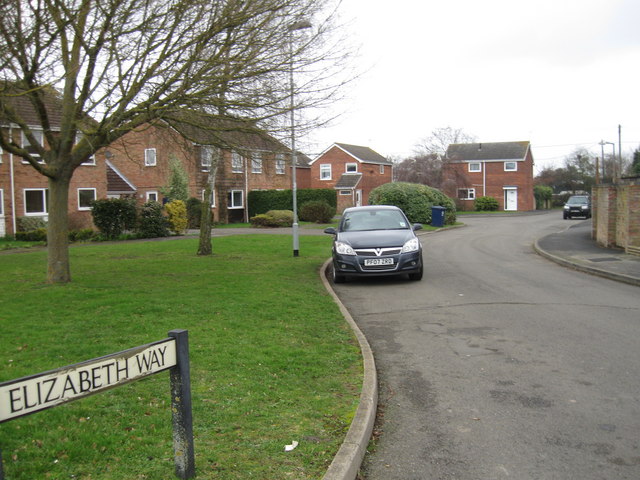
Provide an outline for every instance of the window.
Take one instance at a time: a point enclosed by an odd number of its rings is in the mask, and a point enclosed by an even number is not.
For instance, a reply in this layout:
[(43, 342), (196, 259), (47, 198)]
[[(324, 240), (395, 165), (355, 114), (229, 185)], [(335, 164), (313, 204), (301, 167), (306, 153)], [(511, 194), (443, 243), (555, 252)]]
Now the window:
[(321, 164), (320, 167), (320, 180), (331, 180), (331, 164)]
[(517, 162), (513, 161), (509, 161), (511, 162), (504, 162), (504, 171), (517, 171)]
[(241, 173), (244, 171), (243, 164), (243, 160), (241, 155), (236, 152), (232, 152), (232, 172), (235, 173)]
[(203, 171), (209, 171), (212, 164), (212, 158), (214, 154), (214, 147), (202, 145), (200, 149), (200, 160)]
[(150, 149), (145, 149), (145, 166), (156, 166), (156, 149), (154, 148), (148, 148)]
[(347, 163), (346, 166), (345, 172), (348, 173), (357, 173), (357, 164), (355, 163)]
[(156, 191), (148, 191), (150, 192), (146, 192), (146, 202), (158, 202), (158, 192)]
[(461, 188), (459, 189), (458, 190), (458, 199), (463, 200), (474, 200), (475, 198), (475, 188)]
[(30, 216), (47, 214), (48, 210), (47, 202), (48, 193), (47, 189), (25, 189), (24, 192), (25, 215)]
[(91, 209), (91, 203), (96, 200), (96, 188), (78, 188), (78, 210), (84, 211)]
[(341, 195), (351, 195), (351, 190), (340, 190), (339, 193)]
[(285, 164), (284, 155), (282, 154), (277, 154), (276, 157), (276, 174), (281, 174), (279, 175), (285, 174)]
[(472, 162), (468, 163), (468, 171), (471, 172), (481, 172), (482, 169), (481, 164), (480, 162)]
[[(211, 192), (210, 203), (212, 208), (216, 207), (215, 206), (215, 190), (212, 190)], [(203, 189), (201, 195), (202, 200), (204, 201), (205, 199), (205, 189)]]
[[(22, 146), (33, 158), (39, 159), (40, 155), (36, 147), (31, 145), (24, 131), (22, 131)], [(37, 142), (41, 147), (44, 146), (44, 136), (42, 130), (32, 130), (32, 133), (35, 138)]]
[(262, 172), (262, 155), (259, 153), (253, 153), (252, 156), (252, 173), (257, 174), (263, 173)]
[(0, 189), (0, 217), (4, 216), (4, 208), (3, 191), (4, 190)]
[(239, 209), (243, 208), (243, 190), (231, 190), (229, 193), (228, 209)]
[(386, 173), (385, 172), (385, 167), (384, 165), (380, 165), (379, 169), (379, 173), (382, 174)]

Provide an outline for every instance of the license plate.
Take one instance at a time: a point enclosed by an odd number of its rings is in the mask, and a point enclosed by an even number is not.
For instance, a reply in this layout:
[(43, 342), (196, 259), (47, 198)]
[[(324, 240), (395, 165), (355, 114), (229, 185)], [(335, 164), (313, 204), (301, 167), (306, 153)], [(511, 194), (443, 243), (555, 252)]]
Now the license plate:
[(372, 259), (365, 259), (364, 261), (364, 265), (367, 266), (376, 266), (393, 265), (394, 263), (394, 259), (392, 258), (376, 258)]

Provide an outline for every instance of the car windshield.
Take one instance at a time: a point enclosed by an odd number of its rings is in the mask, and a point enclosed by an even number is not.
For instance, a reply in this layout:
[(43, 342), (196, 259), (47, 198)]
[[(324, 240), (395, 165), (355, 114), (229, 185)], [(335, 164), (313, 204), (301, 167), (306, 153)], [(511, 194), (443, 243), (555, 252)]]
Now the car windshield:
[(342, 231), (359, 231), (378, 230), (409, 229), (406, 219), (402, 213), (396, 210), (364, 210), (366, 211), (347, 212), (343, 217), (341, 227)]
[(587, 197), (570, 197), (567, 202), (567, 204), (572, 205), (587, 205), (588, 201)]

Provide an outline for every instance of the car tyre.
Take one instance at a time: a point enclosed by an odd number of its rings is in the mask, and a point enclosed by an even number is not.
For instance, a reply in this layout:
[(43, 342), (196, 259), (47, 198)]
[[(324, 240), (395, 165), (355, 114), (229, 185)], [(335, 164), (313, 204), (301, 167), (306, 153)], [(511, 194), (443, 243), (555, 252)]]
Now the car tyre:
[(420, 270), (417, 272), (408, 274), (410, 280), (413, 281), (420, 281), (423, 277), (423, 267), (421, 264)]
[(343, 275), (337, 273), (336, 270), (335, 265), (332, 269), (332, 279), (333, 283), (337, 284), (344, 283), (346, 279), (347, 278)]

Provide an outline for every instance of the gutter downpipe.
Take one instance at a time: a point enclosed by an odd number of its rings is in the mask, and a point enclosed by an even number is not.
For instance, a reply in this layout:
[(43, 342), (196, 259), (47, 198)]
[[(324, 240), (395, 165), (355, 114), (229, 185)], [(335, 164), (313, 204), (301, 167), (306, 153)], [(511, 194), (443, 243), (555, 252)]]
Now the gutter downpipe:
[(483, 175), (483, 196), (486, 196), (486, 161), (483, 161), (482, 163)]
[[(9, 158), (10, 160), (10, 177), (11, 199), (12, 222), (13, 236), (15, 237), (17, 229), (16, 205), (15, 196), (15, 191), (14, 168), (14, 155), (10, 152)], [(12, 138), (12, 129), (10, 126), (9, 131), (9, 138)]]

